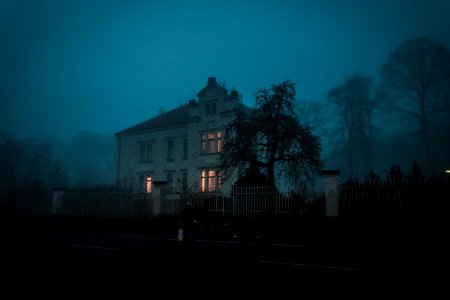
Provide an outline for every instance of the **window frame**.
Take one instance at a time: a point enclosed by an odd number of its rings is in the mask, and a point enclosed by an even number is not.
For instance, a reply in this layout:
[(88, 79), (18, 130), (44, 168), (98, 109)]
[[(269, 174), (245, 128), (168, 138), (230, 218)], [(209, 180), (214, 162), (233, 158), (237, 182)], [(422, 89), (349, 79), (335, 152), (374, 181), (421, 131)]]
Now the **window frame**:
[(221, 175), (221, 171), (217, 169), (213, 168), (206, 168), (200, 170), (200, 192), (207, 192), (211, 193), (216, 192), (220, 192), (222, 188)]
[(174, 159), (174, 151), (175, 145), (174, 140), (168, 140), (167, 147), (167, 161), (173, 161)]
[(223, 148), (223, 146), (222, 139), (223, 135), (221, 131), (210, 131), (206, 132), (202, 132), (200, 135), (200, 153), (203, 154), (217, 154), (221, 152)]
[(155, 143), (151, 142), (142, 142), (144, 143), (140, 143), (140, 163), (152, 163), (153, 161), (153, 148), (154, 150), (153, 144)]
[(183, 160), (187, 160), (188, 158), (188, 140), (189, 139), (185, 138), (183, 140)]

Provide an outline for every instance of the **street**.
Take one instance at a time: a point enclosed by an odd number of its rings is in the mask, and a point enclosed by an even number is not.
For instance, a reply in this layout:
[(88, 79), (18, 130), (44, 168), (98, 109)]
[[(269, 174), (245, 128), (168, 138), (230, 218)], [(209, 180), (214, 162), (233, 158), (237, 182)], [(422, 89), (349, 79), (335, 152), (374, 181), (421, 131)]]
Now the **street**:
[(187, 276), (194, 272), (201, 277), (203, 272), (207, 274), (220, 274), (233, 272), (241, 275), (246, 272), (258, 274), (264, 273), (285, 272), (294, 274), (337, 273), (358, 273), (367, 275), (376, 272), (375, 261), (361, 252), (357, 255), (347, 249), (335, 246), (322, 246), (295, 244), (246, 242), (236, 241), (195, 239), (190, 242), (180, 242), (174, 237), (154, 237), (136, 234), (109, 234), (53, 232), (41, 232), (26, 236), (22, 236), (7, 247), (12, 257), (10, 264), (30, 269), (31, 265), (35, 271), (43, 269), (66, 274), (76, 271), (88, 271), (109, 274), (115, 270), (144, 271), (144, 274), (152, 275), (156, 272), (183, 274)]
[(179, 242), (175, 236), (157, 236), (140, 233), (94, 232), (71, 232), (63, 230), (30, 230), (18, 232), (6, 238), (2, 249), (3, 265), (2, 272), (11, 284), (30, 283), (45, 287), (64, 287), (68, 289), (89, 287), (108, 289), (112, 287), (138, 286), (142, 288), (147, 286), (153, 289), (162, 289), (177, 284), (207, 288), (214, 287), (225, 290), (255, 287), (255, 282), (258, 290), (282, 286), (289, 289), (303, 289), (329, 282), (351, 283), (360, 286), (375, 286), (380, 278), (395, 278), (400, 274), (419, 274), (421, 261), (412, 261), (406, 256), (399, 260), (398, 249), (393, 252), (382, 249), (370, 249), (366, 247), (350, 247), (293, 243), (272, 243), (255, 241), (202, 239), (199, 237), (190, 242)]

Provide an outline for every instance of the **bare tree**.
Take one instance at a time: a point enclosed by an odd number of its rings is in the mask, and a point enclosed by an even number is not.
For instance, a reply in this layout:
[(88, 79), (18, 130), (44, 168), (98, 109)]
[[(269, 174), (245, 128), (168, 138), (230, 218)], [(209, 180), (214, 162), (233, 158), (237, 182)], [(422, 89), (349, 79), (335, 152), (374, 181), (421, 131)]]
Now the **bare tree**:
[(349, 175), (352, 176), (364, 174), (372, 168), (373, 160), (373, 139), (372, 135), (373, 127), (372, 117), (374, 108), (374, 102), (371, 93), (371, 78), (362, 74), (357, 72), (348, 77), (343, 84), (330, 90), (327, 97), (337, 107), (338, 119), (337, 131), (339, 135), (340, 143), (344, 151)]
[(295, 94), (295, 84), (289, 81), (285, 81), (280, 84), (272, 85), (270, 89), (262, 88), (255, 93), (256, 107), (250, 111), (238, 110), (236, 116), (227, 126), (224, 141), (224, 146), (221, 155), (223, 179), (228, 180), (237, 168), (241, 171), (257, 168), (261, 169), (267, 176), (269, 184), (275, 186), (275, 173), (288, 179), (297, 182), (303, 178), (311, 178), (318, 173), (322, 166), (322, 162), (320, 158), (321, 144), (319, 138), (312, 134), (312, 129), (307, 123), (303, 124), (299, 122), (294, 112)]
[(435, 129), (447, 122), (450, 116), (450, 53), (446, 48), (425, 37), (421, 37), (407, 40), (398, 46), (390, 55), (388, 60), (381, 69), (382, 83), (383, 90), (386, 96), (388, 107), (391, 111), (398, 113), (402, 118), (418, 126), (421, 132), (421, 139), (428, 166), (432, 168), (434, 163), (433, 158), (433, 142), (432, 134)]

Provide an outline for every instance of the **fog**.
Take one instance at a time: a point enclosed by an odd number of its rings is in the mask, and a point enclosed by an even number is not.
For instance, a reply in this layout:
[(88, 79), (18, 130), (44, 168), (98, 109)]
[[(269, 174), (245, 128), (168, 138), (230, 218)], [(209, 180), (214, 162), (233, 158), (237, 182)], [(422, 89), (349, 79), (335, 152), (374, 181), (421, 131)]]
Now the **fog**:
[[(303, 111), (303, 118), (310, 121), (323, 140), (324, 156), (328, 168), (344, 168), (330, 138), (337, 120), (327, 99), (331, 90), (343, 84), (351, 74), (358, 72), (371, 77), (373, 94), (380, 82), (380, 71), (392, 51), (407, 39), (425, 36), (450, 49), (450, 2), (445, 0), (317, 1), (98, 1), (21, 1), (5, 0), (0, 3), (0, 100), (0, 133), (19, 141), (36, 138), (42, 141), (51, 141), (51, 160), (69, 161), (65, 148), (80, 136), (95, 135), (110, 137), (110, 151), (114, 152), (114, 133), (155, 116), (161, 108), (167, 111), (186, 103), (206, 84), (208, 77), (212, 76), (229, 89), (236, 88), (246, 106), (254, 106), (253, 92), (288, 79), (296, 83), (299, 112)], [(394, 163), (408, 168), (415, 159), (426, 163), (421, 148), (415, 144), (419, 128), (386, 117), (382, 110), (374, 113), (374, 154), (372, 167), (378, 172), (384, 172)], [(305, 103), (319, 103), (327, 108), (326, 112), (302, 109)], [(445, 129), (441, 135), (440, 152), (445, 153), (448, 146)], [(439, 167), (449, 162), (448, 156), (443, 155)]]

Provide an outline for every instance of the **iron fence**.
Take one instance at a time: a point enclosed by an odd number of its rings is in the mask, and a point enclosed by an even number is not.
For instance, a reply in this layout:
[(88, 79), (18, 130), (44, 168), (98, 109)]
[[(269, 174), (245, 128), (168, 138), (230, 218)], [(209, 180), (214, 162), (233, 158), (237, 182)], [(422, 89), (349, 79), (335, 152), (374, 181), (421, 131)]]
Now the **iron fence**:
[[(235, 187), (228, 192), (203, 192), (197, 189), (176, 189), (162, 188), (160, 194), (159, 213), (163, 215), (176, 216), (181, 212), (187, 202), (191, 203), (200, 215), (232, 217), (257, 218), (261, 217), (268, 218), (274, 217), (299, 218), (307, 216), (324, 216), (326, 201), (323, 193), (299, 192), (282, 193), (272, 187)], [(409, 214), (434, 215), (444, 212), (450, 195), (450, 181), (448, 176), (443, 178), (420, 178), (412, 180), (358, 181), (348, 181), (341, 185), (339, 191), (339, 215), (352, 215)], [(155, 194), (149, 193), (133, 193), (129, 191), (116, 191), (112, 190), (100, 191), (88, 190), (67, 190), (63, 191), (61, 214), (76, 216), (109, 217), (142, 218), (154, 216), (154, 208)], [(14, 190), (7, 198), (10, 209), (21, 211), (36, 215), (52, 214), (52, 197), (51, 192), (44, 189), (34, 190)]]
[(397, 180), (357, 181), (348, 181), (340, 187), (339, 202), (339, 208), (340, 214), (351, 215), (376, 215), (389, 214), (434, 215), (444, 207), (450, 198), (450, 181), (448, 177), (421, 177), (421, 178)]

